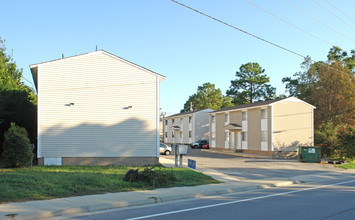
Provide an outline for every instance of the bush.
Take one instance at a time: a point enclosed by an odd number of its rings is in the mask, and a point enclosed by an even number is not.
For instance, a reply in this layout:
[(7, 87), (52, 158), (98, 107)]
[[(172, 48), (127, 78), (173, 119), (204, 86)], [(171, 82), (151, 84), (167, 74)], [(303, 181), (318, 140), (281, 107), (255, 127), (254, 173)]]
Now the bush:
[(343, 125), (345, 126), (341, 126), (336, 130), (337, 144), (340, 151), (340, 157), (349, 159), (351, 158), (355, 158), (355, 127), (350, 125)]
[(332, 122), (328, 122), (323, 124), (316, 130), (314, 134), (315, 138), (315, 144), (319, 146), (321, 146), (321, 150), (322, 156), (333, 158), (333, 157), (337, 157), (338, 150), (337, 149), (336, 126), (334, 126)]
[(31, 146), (30, 141), (28, 137), (28, 134), (25, 128), (18, 126), (14, 123), (11, 123), (10, 127), (4, 135), (3, 150), (3, 157), (6, 167), (23, 167), (30, 166), (33, 157), (33, 153), (31, 151)]
[(129, 170), (124, 178), (125, 181), (132, 182), (138, 181), (143, 182), (148, 185), (152, 187), (160, 187), (167, 186), (172, 183), (175, 183), (177, 180), (175, 173), (171, 170), (162, 169), (161, 166), (154, 166), (150, 168), (148, 167), (144, 168), (144, 170), (140, 172), (139, 173), (137, 168), (137, 170)]
[(320, 128), (315, 131), (315, 141), (316, 145), (321, 146), (322, 157), (323, 156), (336, 159), (348, 159), (355, 158), (355, 130), (354, 126), (345, 124), (343, 125), (334, 126), (332, 122), (328, 122), (321, 125)]

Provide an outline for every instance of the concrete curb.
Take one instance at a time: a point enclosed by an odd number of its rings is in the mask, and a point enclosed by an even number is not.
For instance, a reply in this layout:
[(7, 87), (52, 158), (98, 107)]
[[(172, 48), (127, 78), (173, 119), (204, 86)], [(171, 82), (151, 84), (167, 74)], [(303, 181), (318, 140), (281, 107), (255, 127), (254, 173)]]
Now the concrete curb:
[(159, 189), (151, 191), (124, 192), (85, 196), (73, 197), (59, 199), (18, 203), (0, 204), (0, 219), (2, 220), (15, 219), (20, 220), (48, 218), (56, 217), (66, 215), (78, 214), (88, 212), (120, 208), (172, 201), (186, 199), (201, 198), (209, 196), (213, 196), (234, 193), (251, 191), (273, 187), (285, 186), (305, 182), (300, 180), (293, 181), (278, 181), (261, 184), (241, 182), (231, 182), (218, 184), (204, 185), (192, 187), (182, 187)]

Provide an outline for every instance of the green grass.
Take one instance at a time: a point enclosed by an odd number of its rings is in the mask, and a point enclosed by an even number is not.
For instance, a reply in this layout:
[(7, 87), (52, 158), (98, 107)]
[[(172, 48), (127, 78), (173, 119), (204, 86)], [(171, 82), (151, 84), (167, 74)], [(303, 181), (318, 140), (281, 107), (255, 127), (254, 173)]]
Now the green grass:
[(355, 169), (355, 160), (350, 161), (352, 160), (346, 162), (348, 162), (348, 163), (340, 165), (337, 165), (337, 167), (347, 169)]
[[(18, 202), (32, 200), (40, 200), (67, 197), (74, 196), (96, 194), (111, 192), (118, 192), (153, 189), (155, 188), (142, 182), (129, 182), (123, 181), (123, 177), (129, 169), (133, 169), (140, 168), (140, 171), (145, 168), (141, 167), (98, 166), (93, 167), (77, 166), (36, 166), (31, 168), (11, 169), (0, 169), (0, 204), (6, 202)], [(220, 183), (213, 178), (186, 168), (166, 168), (162, 167), (161, 169), (174, 172), (178, 180), (164, 187), (191, 186), (216, 183)]]

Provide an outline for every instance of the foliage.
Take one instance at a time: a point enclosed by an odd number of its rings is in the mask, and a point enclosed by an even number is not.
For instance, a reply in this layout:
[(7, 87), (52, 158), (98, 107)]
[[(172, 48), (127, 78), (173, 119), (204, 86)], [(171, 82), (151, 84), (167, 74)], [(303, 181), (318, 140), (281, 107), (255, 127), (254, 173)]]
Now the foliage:
[(334, 47), (329, 50), (327, 62), (318, 62), (312, 63), (312, 60), (308, 56), (301, 65), (303, 71), (293, 74), (295, 78), (287, 77), (282, 80), (286, 85), (286, 88), (291, 96), (295, 96), (315, 106), (316, 106), (315, 115), (315, 128), (318, 129), (321, 125), (330, 121), (334, 124), (334, 126), (342, 124), (354, 124), (355, 120), (355, 81), (354, 77), (355, 57), (355, 51), (351, 50), (351, 55), (337, 47)]
[(3, 158), (5, 163), (7, 167), (23, 167), (30, 166), (33, 156), (33, 154), (31, 150), (31, 146), (30, 141), (28, 137), (28, 134), (25, 128), (17, 126), (15, 123), (11, 123), (9, 130), (5, 133), (4, 138), (3, 149)]
[(285, 86), (290, 96), (294, 96), (299, 98), (307, 102), (312, 103), (311, 96), (313, 89), (318, 78), (317, 77), (318, 70), (321, 65), (322, 65), (320, 62), (312, 64), (312, 61), (310, 57), (306, 57), (304, 61), (301, 65), (301, 69), (303, 69), (303, 72), (299, 72), (292, 75), (296, 78), (292, 79), (291, 77), (286, 77), (282, 79), (282, 82), (286, 84)]
[(355, 124), (355, 77), (347, 67), (342, 65), (341, 61), (337, 61), (327, 66), (321, 66), (318, 71), (318, 79), (314, 87), (310, 97), (313, 102), (312, 104), (316, 106), (315, 116), (316, 126), (327, 121), (332, 121), (336, 125), (344, 123)]
[[(0, 131), (0, 135), (3, 136), (3, 134), (9, 127), (12, 121), (18, 125), (27, 128), (25, 129), (29, 132), (31, 143), (35, 143), (36, 139), (37, 125), (37, 98), (31, 90), (28, 87), (24, 86), (18, 90), (0, 90), (0, 118), (1, 122)], [(1, 137), (0, 141), (2, 141)]]
[(332, 122), (329, 121), (319, 126), (319, 128), (315, 130), (314, 137), (315, 144), (321, 146), (321, 150), (322, 156), (329, 158), (333, 158), (338, 157), (335, 155), (337, 151), (338, 153), (336, 135), (336, 126), (334, 126)]
[[(11, 122), (15, 122), (18, 125), (26, 128), (29, 133), (31, 142), (36, 144), (37, 118), (37, 111), (36, 107), (37, 103), (37, 98), (33, 91), (27, 86), (23, 85), (21, 81), (22, 75), (22, 70), (18, 69), (15, 62), (13, 61), (12, 57), (6, 54), (5, 41), (0, 39), (0, 144), (4, 143), (3, 142), (4, 133), (8, 130)], [(0, 145), (0, 156), (3, 148)]]
[(338, 143), (338, 147), (340, 151), (340, 157), (345, 158), (355, 158), (355, 126), (348, 125), (344, 125), (339, 127), (336, 132), (336, 135)]
[[(159, 187), (168, 186), (168, 185), (176, 182), (177, 180), (176, 176), (172, 169), (170, 170), (162, 170), (162, 166), (154, 166), (150, 168), (149, 167), (145, 167), (143, 171), (139, 172), (138, 173), (138, 169), (136, 170), (129, 170), (126, 175), (124, 179), (126, 181), (133, 182), (137, 181), (142, 182), (150, 186), (155, 187)], [(127, 175), (130, 173), (132, 175)]]
[[(0, 204), (4, 202), (17, 202), (31, 200), (36, 200), (60, 198), (65, 197), (95, 194), (113, 192), (119, 192), (154, 189), (154, 187), (146, 185), (141, 182), (129, 182), (123, 181), (123, 177), (129, 169), (145, 169), (141, 167), (103, 166), (36, 166), (29, 168), (5, 169), (0, 169)], [(216, 183), (220, 182), (210, 177), (198, 172), (185, 168), (173, 168), (178, 181), (167, 186), (167, 187), (190, 186)], [(161, 167), (161, 171), (173, 169)]]
[(193, 109), (194, 111), (199, 110), (210, 108), (214, 110), (216, 110), (227, 107), (232, 106), (231, 99), (232, 98), (222, 95), (221, 89), (216, 89), (214, 84), (209, 83), (205, 83), (201, 86), (198, 86), (197, 93), (191, 95), (184, 105), (184, 109), (181, 110), (181, 112), (189, 112), (190, 110), (190, 104), (192, 101)]
[(331, 48), (327, 56), (329, 62), (343, 61), (346, 64), (349, 69), (354, 71), (355, 67), (355, 50), (351, 50), (350, 54), (352, 55), (350, 57), (347, 52), (342, 50), (341, 48), (335, 46)]
[(233, 98), (233, 103), (237, 105), (240, 104), (245, 104), (252, 103), (256, 101), (260, 101), (272, 99), (275, 95), (276, 89), (269, 84), (266, 84), (269, 82), (269, 78), (264, 74), (265, 70), (257, 63), (249, 63), (241, 65), (235, 75), (237, 79), (231, 81), (231, 87), (226, 91), (227, 95)]
[(321, 147), (322, 155), (329, 158), (344, 159), (355, 158), (355, 126), (346, 124), (344, 125), (339, 125), (335, 126), (332, 122), (328, 121), (327, 123), (323, 123), (320, 128), (315, 131), (315, 143)]
[(355, 169), (355, 160), (351, 160), (347, 161), (347, 163), (340, 165), (335, 166), (341, 168), (346, 169)]
[(0, 88), (6, 90), (17, 89), (21, 86), (22, 70), (17, 69), (16, 63), (14, 62), (13, 62), (12, 58), (5, 53), (6, 49), (5, 44), (4, 46), (5, 41), (0, 38)]

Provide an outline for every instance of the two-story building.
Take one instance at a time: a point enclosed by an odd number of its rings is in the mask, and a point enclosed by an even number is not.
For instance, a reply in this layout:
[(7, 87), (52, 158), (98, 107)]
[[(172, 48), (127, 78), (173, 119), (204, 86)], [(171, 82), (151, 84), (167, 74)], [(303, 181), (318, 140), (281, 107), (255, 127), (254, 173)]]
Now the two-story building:
[(160, 143), (159, 136), (160, 82), (166, 78), (161, 75), (108, 52), (101, 50), (93, 52), (51, 61), (30, 65), (31, 70), (38, 94), (38, 159), (40, 165), (140, 165), (155, 164), (159, 162), (159, 151)]
[(164, 122), (164, 142), (168, 144), (180, 143), (181, 144), (189, 144), (196, 141), (201, 140), (209, 140), (209, 113), (213, 111), (212, 109), (206, 109), (176, 114), (164, 117), (163, 124)]
[(249, 153), (272, 156), (276, 158), (291, 158), (297, 155), (297, 147), (300, 145), (309, 146), (313, 146), (314, 142), (313, 119), (313, 112), (315, 107), (295, 97), (287, 97), (289, 98), (278, 99), (224, 108), (210, 113), (210, 148), (229, 149)]

